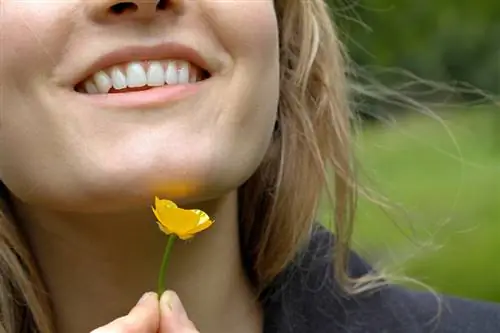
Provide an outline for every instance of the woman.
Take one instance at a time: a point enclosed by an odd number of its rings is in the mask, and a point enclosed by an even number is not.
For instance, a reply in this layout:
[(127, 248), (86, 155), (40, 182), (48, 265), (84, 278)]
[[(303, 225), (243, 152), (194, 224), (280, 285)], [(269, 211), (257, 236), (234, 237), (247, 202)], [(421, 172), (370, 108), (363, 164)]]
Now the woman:
[[(1, 332), (90, 332), (266, 332), (499, 332), (500, 307), (493, 305), (418, 294), (383, 284), (359, 258), (348, 252), (355, 188), (349, 138), (349, 110), (342, 49), (329, 19), (328, 11), (322, 0), (198, 1), (104, 0), (28, 1), (2, 0), (2, 59), (0, 63), (1, 101), (0, 170), (3, 215), (0, 221), (0, 302)], [(138, 296), (154, 288), (166, 238), (156, 228), (150, 208), (154, 196), (171, 199), (184, 207), (201, 208), (216, 220), (214, 226), (190, 242), (175, 244), (167, 275), (168, 292), (162, 295), (148, 293), (134, 306)], [(331, 234), (312, 222), (323, 190), (330, 195), (335, 214), (336, 244)]]

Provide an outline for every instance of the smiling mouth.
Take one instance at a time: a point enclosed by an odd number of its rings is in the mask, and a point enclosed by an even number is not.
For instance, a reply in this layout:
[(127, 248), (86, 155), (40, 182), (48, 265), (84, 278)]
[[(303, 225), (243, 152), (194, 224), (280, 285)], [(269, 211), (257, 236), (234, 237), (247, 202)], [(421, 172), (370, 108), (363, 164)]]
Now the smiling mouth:
[(171, 86), (185, 86), (194, 85), (211, 77), (210, 72), (184, 60), (161, 60), (159, 61), (135, 61), (110, 67), (99, 71), (86, 79), (75, 86), (75, 91), (83, 94), (96, 95), (118, 94), (138, 92), (149, 90), (160, 87)]

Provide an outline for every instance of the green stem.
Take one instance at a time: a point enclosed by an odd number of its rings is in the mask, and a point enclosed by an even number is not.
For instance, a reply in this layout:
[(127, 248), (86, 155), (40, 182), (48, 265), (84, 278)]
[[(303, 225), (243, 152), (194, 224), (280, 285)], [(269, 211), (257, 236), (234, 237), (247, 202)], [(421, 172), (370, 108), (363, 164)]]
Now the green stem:
[(167, 244), (165, 250), (163, 257), (159, 275), (158, 282), (158, 295), (161, 296), (166, 289), (165, 288), (165, 279), (166, 271), (169, 261), (170, 254), (174, 244), (177, 237), (173, 234), (171, 234), (168, 238)]

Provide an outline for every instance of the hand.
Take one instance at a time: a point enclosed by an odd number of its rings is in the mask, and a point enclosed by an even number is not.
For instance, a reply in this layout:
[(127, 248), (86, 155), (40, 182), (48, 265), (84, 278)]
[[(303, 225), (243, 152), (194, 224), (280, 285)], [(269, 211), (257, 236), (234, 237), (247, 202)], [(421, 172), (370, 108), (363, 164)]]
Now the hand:
[(175, 292), (171, 291), (166, 291), (162, 296), (160, 300), (160, 309), (161, 313), (160, 320), (160, 326), (159, 333), (200, 333), (189, 318), (179, 298)]
[(178, 296), (173, 291), (167, 291), (162, 296), (159, 303), (157, 294), (153, 293), (147, 293), (142, 297), (134, 308), (125, 316), (119, 318), (104, 326), (92, 331), (91, 333), (199, 333), (192, 322), (190, 321)]

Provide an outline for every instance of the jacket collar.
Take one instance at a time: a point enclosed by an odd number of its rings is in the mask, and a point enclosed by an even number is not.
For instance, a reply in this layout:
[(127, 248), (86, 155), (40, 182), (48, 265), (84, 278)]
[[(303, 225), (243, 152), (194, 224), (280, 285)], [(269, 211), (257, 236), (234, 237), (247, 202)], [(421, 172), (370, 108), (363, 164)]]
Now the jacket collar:
[[(381, 332), (374, 327), (390, 327), (392, 332), (402, 332), (409, 333), (420, 332), (410, 311), (401, 311), (407, 308), (408, 299), (401, 290), (385, 287), (369, 293), (360, 294), (355, 296), (345, 294), (334, 279), (333, 256), (334, 235), (322, 227), (316, 226), (312, 234), (309, 244), (289, 266), (283, 273), (279, 275), (265, 291), (262, 297), (262, 301), (264, 312), (264, 333), (309, 333), (354, 332)], [(348, 275), (353, 278), (360, 277), (371, 272), (372, 268), (354, 253), (350, 253), (348, 268)], [(396, 307), (398, 311), (393, 311)]]

